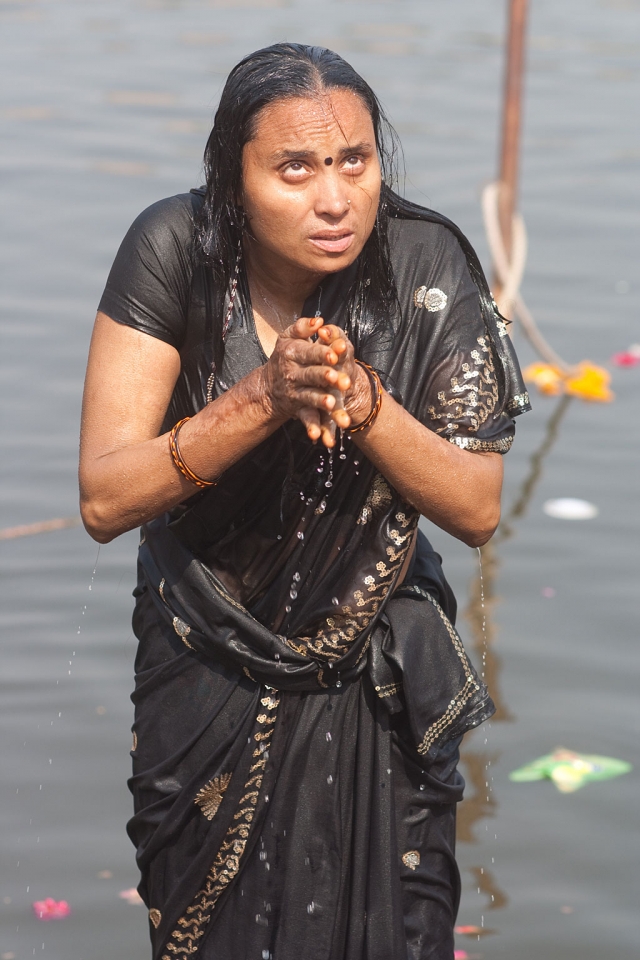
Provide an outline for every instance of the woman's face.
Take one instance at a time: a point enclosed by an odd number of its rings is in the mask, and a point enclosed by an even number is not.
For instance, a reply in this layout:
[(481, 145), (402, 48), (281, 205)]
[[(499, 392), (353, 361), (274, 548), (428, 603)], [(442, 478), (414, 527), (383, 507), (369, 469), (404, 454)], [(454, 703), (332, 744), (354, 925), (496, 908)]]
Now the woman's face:
[(333, 90), (314, 98), (295, 98), (279, 101), (267, 107), (258, 115), (254, 138), (245, 145), (243, 153), (243, 182), (240, 200), (249, 221), (249, 230), (254, 240), (249, 255), (262, 261), (261, 267), (292, 267), (297, 274), (329, 274), (344, 269), (358, 257), (374, 226), (381, 187), (381, 176), (372, 121), (367, 109), (357, 94), (344, 90)]

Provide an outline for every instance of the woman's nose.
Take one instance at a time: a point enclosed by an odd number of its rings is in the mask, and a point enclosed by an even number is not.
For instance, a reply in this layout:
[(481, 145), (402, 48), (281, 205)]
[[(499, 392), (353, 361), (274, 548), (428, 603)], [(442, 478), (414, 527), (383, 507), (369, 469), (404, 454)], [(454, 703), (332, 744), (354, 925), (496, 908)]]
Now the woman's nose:
[(318, 187), (315, 205), (315, 211), (317, 215), (330, 216), (335, 219), (341, 218), (348, 212), (351, 202), (348, 196), (348, 188), (337, 171), (329, 169), (322, 171), (317, 180)]

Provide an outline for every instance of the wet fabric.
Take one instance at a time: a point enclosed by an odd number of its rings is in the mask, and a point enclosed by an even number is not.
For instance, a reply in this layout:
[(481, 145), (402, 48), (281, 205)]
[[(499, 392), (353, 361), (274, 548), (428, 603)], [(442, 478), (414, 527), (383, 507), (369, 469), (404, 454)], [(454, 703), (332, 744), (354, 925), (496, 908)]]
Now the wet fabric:
[[(455, 768), (460, 735), (492, 714), (493, 706), (454, 629), (455, 604), (436, 555), (420, 537), (405, 582), (419, 517), (345, 435), (333, 453), (310, 443), (300, 423), (291, 421), (227, 471), (217, 485), (143, 527), (134, 628), (140, 644), (136, 670), (132, 839), (136, 845), (156, 958), (213, 957), (338, 960), (450, 960), (459, 886), (454, 858), (455, 804), (462, 796), (462, 781)], [(353, 310), (358, 264), (324, 280), (303, 309), (345, 327), (359, 356), (379, 370), (387, 387), (412, 415), (452, 444), (481, 452), (507, 452), (514, 434), (513, 417), (529, 407), (517, 364), (501, 318), (484, 310), (456, 231), (398, 200), (388, 230), (398, 303), (380, 329), (365, 309)], [(158, 203), (136, 221), (120, 249), (99, 308), (115, 320), (166, 341), (180, 351), (181, 370), (165, 425), (203, 408), (212, 368), (212, 293), (208, 274), (193, 258), (194, 221), (201, 199), (197, 192)], [(257, 338), (244, 270), (213, 394), (217, 397), (266, 359)]]

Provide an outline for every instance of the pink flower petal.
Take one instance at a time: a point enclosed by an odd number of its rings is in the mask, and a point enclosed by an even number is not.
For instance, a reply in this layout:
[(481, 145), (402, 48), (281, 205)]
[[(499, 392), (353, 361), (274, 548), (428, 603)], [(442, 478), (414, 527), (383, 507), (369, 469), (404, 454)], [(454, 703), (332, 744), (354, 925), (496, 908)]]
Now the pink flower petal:
[(625, 351), (614, 354), (611, 362), (620, 367), (627, 367), (634, 366), (640, 363), (640, 355), (634, 351)]
[(119, 896), (121, 898), (131, 905), (135, 905), (143, 903), (142, 899), (139, 894), (136, 888), (130, 888), (120, 891)]
[(59, 919), (63, 919), (69, 916), (71, 911), (68, 902), (63, 900), (57, 902), (52, 898), (46, 898), (45, 900), (33, 902), (33, 909), (37, 918), (44, 921)]

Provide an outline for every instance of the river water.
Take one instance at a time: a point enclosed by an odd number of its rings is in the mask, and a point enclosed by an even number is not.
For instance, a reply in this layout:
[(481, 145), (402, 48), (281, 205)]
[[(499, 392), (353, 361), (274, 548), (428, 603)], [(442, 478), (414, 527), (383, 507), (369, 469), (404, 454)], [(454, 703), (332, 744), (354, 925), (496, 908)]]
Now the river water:
[[(77, 514), (76, 458), (82, 380), (93, 316), (113, 255), (129, 223), (145, 205), (199, 183), (201, 151), (225, 74), (241, 55), (280, 38), (330, 45), (348, 58), (375, 86), (405, 145), (407, 195), (457, 219), (487, 261), (479, 207), (480, 187), (494, 177), (505, 14), (504, 0), (403, 0), (358, 2), (322, 0), (1, 0), (0, 120), (4, 132), (0, 382), (2, 447), (1, 528)], [(468, 738), (463, 756), (469, 795), (461, 810), (459, 853), (464, 889), (459, 922), (491, 931), (480, 939), (459, 935), (458, 947), (472, 956), (502, 960), (631, 960), (638, 957), (638, 672), (638, 399), (640, 368), (614, 369), (615, 402), (604, 406), (534, 396), (535, 410), (519, 422), (517, 442), (506, 460), (505, 524), (483, 557), (485, 608), (480, 608), (477, 554), (430, 527), (460, 601), (462, 635), (489, 679), (500, 710), (492, 722)], [(129, 623), (137, 537), (132, 533), (101, 549), (77, 528), (0, 542), (2, 650), (2, 844), (0, 957), (14, 960), (141, 960), (149, 955), (145, 911), (118, 896), (137, 882), (133, 853), (123, 829), (131, 810), (127, 785), (132, 710), (129, 699), (135, 645)], [(640, 3), (636, 0), (532, 0), (521, 194), (531, 249), (523, 291), (544, 332), (566, 359), (601, 362), (640, 338), (638, 274), (640, 138), (635, 118), (640, 94)], [(632, 773), (564, 795), (550, 782), (512, 784), (507, 773), (558, 746), (630, 760)], [(552, 519), (541, 511), (544, 500), (563, 496), (584, 498), (600, 508), (597, 518), (583, 522)], [(45, 897), (69, 900), (71, 917), (46, 924), (34, 918), (30, 903)], [(533, 356), (516, 331), (523, 361)]]

